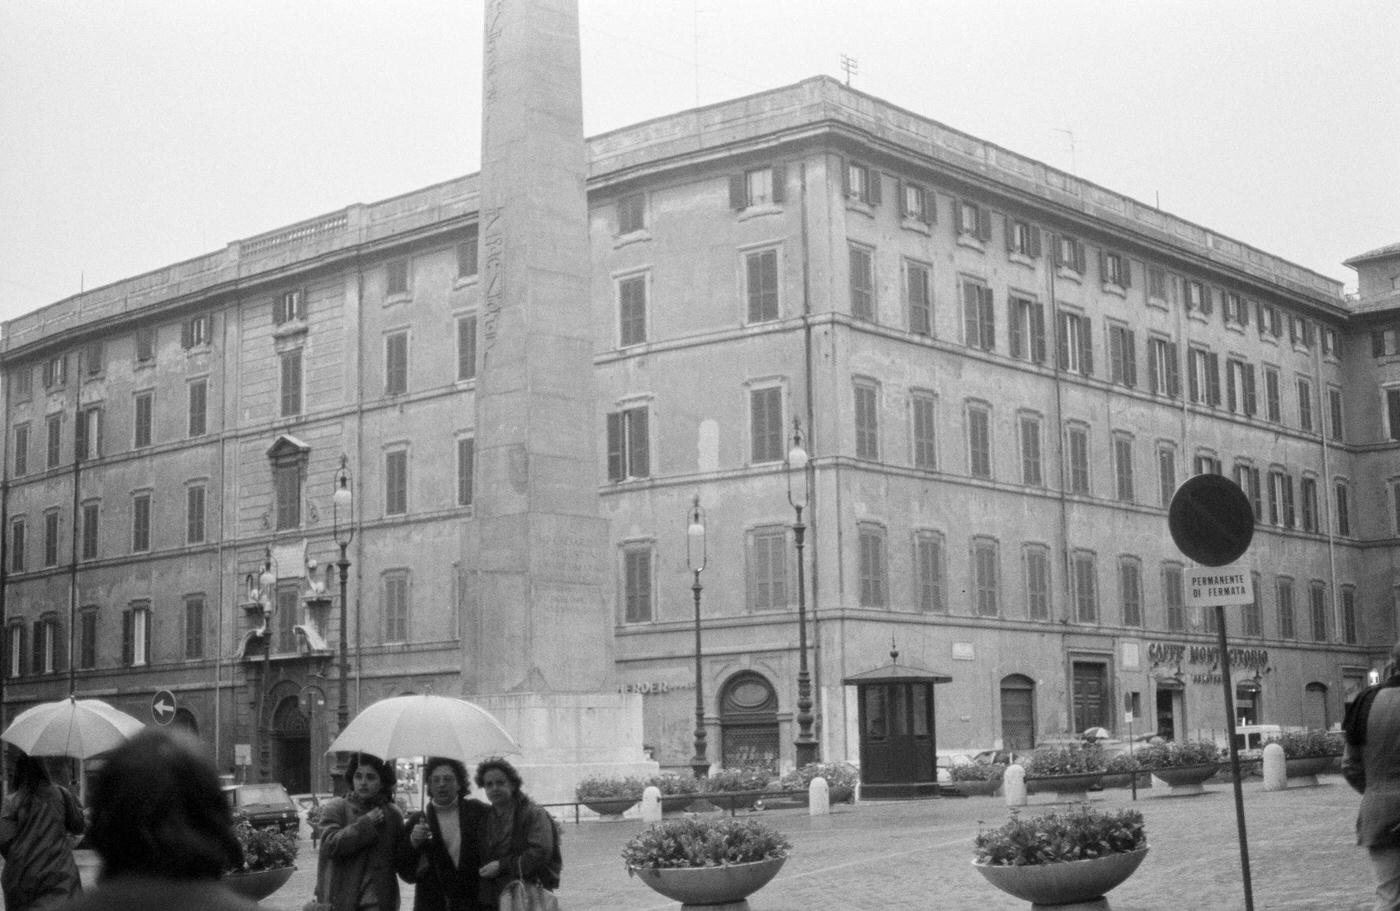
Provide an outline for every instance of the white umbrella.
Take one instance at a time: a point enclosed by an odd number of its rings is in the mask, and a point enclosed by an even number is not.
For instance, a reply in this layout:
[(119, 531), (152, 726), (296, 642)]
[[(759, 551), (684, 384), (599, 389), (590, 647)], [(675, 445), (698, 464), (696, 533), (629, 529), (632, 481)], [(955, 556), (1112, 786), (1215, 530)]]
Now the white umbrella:
[(463, 761), (490, 756), (521, 752), (520, 745), (493, 715), (475, 704), (456, 698), (426, 694), (388, 698), (372, 704), (356, 716), (333, 742), (327, 752), (364, 752), (382, 759), (416, 756), (439, 756)]
[(0, 734), (0, 738), (32, 756), (63, 756), (85, 759), (116, 748), (146, 727), (140, 720), (96, 699), (80, 699), (70, 696), (65, 699), (32, 707), (23, 712)]

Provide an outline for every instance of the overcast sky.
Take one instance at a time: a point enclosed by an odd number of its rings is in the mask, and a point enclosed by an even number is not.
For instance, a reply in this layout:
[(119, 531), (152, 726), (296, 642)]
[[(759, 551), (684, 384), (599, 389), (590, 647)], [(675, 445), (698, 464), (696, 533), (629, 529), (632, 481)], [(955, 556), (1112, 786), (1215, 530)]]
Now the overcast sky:
[[(1343, 258), (1400, 240), (1400, 3), (1391, 0), (1158, 0), (1154, 2), (882, 0), (581, 0), (585, 129), (589, 135), (667, 113), (789, 84), (823, 72), (843, 79), (842, 55), (858, 61), (852, 85), (893, 103), (1119, 191), (1354, 286)], [(9, 319), (75, 293), (222, 248), (227, 242), (360, 202), (370, 202), (469, 173), (479, 168), (482, 0), (401, 0), (347, 3), (316, 0), (0, 0), (0, 319)]]

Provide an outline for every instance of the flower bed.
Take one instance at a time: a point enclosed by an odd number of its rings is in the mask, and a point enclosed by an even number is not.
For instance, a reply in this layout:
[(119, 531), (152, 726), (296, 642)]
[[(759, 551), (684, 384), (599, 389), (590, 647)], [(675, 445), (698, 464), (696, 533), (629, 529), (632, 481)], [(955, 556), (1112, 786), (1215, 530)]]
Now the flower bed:
[(1086, 807), (1025, 818), (1013, 809), (1009, 820), (998, 828), (979, 831), (974, 842), (976, 863), (994, 866), (1017, 866), (1066, 862), (1096, 858), (1110, 854), (1134, 852), (1147, 845), (1142, 814), (1136, 810), (1102, 811)]
[(640, 869), (686, 867), (712, 867), (788, 857), (792, 845), (781, 833), (757, 819), (721, 817), (717, 819), (681, 818), (656, 823), (633, 837), (623, 848), (622, 858), (629, 872)]
[(1150, 769), (1191, 766), (1218, 763), (1221, 757), (1221, 749), (1209, 741), (1168, 741), (1166, 742), (1146, 744), (1135, 751), (1135, 758), (1141, 768)]

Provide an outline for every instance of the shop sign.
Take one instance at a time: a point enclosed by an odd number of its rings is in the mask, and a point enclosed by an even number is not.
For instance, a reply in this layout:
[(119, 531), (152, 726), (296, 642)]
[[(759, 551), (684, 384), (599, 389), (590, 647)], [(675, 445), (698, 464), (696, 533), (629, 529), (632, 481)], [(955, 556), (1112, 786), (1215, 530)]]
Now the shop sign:
[[(1148, 660), (1159, 665), (1218, 665), (1219, 647), (1156, 641), (1148, 644)], [(1229, 660), (1233, 668), (1251, 668), (1262, 670), (1269, 666), (1268, 649), (1232, 647), (1228, 651)], [(1218, 675), (1215, 682), (1219, 682)]]
[(623, 683), (618, 686), (618, 692), (628, 694), (655, 695), (664, 694), (671, 691), (694, 689), (695, 685), (693, 680), (686, 682), (647, 681)]

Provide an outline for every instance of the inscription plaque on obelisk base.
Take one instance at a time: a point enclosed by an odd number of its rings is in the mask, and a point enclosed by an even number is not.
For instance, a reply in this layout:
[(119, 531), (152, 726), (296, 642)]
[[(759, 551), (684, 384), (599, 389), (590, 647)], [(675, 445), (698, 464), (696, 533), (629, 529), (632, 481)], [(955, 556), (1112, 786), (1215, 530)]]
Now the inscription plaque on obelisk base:
[(464, 563), (469, 569), (468, 615), (464, 624), (463, 687), (521, 740), (531, 794), (542, 800), (573, 800), (573, 781), (590, 773), (642, 774), (655, 767), (643, 753), (640, 696), (619, 694), (613, 681), (612, 610), (614, 586), (608, 524), (599, 514), (589, 247), (577, 0), (489, 0), (485, 10), (480, 242), (479, 364), (475, 397), (476, 496)]

